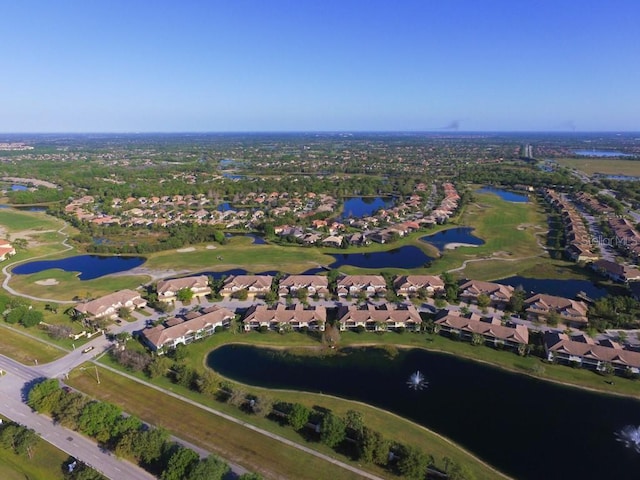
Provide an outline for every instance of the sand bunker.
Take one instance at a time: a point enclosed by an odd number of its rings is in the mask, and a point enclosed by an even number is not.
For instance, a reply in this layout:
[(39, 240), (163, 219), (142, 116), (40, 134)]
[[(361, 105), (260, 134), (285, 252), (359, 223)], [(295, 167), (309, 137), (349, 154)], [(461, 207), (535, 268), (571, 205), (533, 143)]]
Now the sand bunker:
[(207, 244), (206, 249), (211, 250), (213, 250), (217, 248), (215, 245), (208, 245)]
[(36, 284), (46, 286), (50, 286), (59, 284), (59, 281), (53, 278), (47, 278), (49, 279), (40, 280), (35, 282)]
[(182, 253), (191, 252), (195, 251), (195, 247), (188, 247), (186, 248), (178, 249), (177, 252)]
[(447, 243), (444, 247), (445, 250), (452, 250), (459, 247), (477, 247), (478, 245), (456, 242), (450, 242), (452, 243)]

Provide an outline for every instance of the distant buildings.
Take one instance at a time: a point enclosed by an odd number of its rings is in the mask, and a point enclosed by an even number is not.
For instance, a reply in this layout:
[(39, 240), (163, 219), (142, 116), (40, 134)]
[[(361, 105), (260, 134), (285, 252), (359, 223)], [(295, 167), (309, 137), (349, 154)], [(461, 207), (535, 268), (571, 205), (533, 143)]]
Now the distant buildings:
[(93, 319), (109, 319), (114, 318), (118, 315), (118, 311), (122, 308), (132, 311), (136, 309), (145, 307), (147, 303), (137, 291), (128, 290), (121, 290), (94, 300), (76, 305), (75, 310), (80, 314)]

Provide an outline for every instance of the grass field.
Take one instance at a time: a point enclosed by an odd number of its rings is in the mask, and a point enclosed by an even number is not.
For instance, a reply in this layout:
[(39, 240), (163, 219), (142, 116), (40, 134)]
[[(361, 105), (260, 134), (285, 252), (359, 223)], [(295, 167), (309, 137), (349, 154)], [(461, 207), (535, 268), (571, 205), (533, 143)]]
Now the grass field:
[(564, 167), (581, 171), (590, 176), (597, 173), (608, 175), (640, 176), (640, 161), (636, 160), (629, 160), (617, 158), (559, 158), (553, 160)]
[[(40, 364), (50, 362), (63, 356), (65, 352), (30, 337), (21, 334), (17, 332), (0, 322), (0, 352), (6, 356), (27, 365), (34, 365), (36, 359)], [(32, 334), (37, 332), (33, 331), (28, 331)]]
[(38, 439), (32, 458), (20, 456), (5, 448), (0, 448), (0, 478), (3, 480), (61, 480), (65, 477), (62, 472), (62, 465), (69, 457), (68, 455), (42, 439)]

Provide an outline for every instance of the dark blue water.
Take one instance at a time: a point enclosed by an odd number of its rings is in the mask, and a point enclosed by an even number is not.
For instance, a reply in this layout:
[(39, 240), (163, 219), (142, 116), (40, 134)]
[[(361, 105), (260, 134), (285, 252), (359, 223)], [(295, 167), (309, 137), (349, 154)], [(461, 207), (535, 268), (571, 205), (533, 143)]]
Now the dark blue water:
[(217, 206), (217, 211), (224, 212), (233, 209), (230, 203), (226, 202), (223, 203)]
[(502, 199), (506, 201), (520, 203), (524, 203), (529, 201), (528, 197), (525, 195), (515, 193), (505, 190), (497, 188), (489, 187), (485, 187), (476, 191), (479, 193), (488, 193), (498, 195)]
[(419, 248), (415, 246), (405, 246), (391, 250), (382, 252), (339, 254), (335, 254), (331, 255), (336, 259), (329, 267), (335, 269), (344, 266), (350, 266), (373, 269), (386, 268), (402, 268), (409, 269), (422, 267), (431, 262), (433, 258), (428, 256)]
[(374, 213), (378, 210), (392, 207), (394, 203), (393, 198), (373, 197), (354, 197), (344, 200), (343, 213), (340, 218), (343, 219), (350, 218), (358, 218), (372, 215)]
[(27, 191), (29, 187), (22, 185), (15, 184), (11, 186), (11, 190), (14, 191)]
[(47, 211), (47, 207), (41, 206), (18, 206), (14, 205), (13, 208), (14, 208), (21, 211), (40, 212), (45, 212)]
[(634, 155), (619, 152), (615, 151), (603, 150), (576, 150), (572, 151), (577, 155), (591, 157), (631, 157)]
[(519, 276), (514, 276), (494, 281), (497, 283), (513, 286), (514, 288), (521, 287), (527, 292), (541, 293), (574, 299), (579, 292), (585, 292), (590, 298), (597, 299), (607, 295), (607, 289), (597, 287), (593, 282), (587, 280), (565, 279), (542, 279), (530, 278)]
[[(528, 480), (551, 479), (637, 479), (640, 468), (640, 455), (616, 441), (615, 432), (627, 425), (640, 425), (640, 401), (606, 396), (581, 390), (567, 388), (447, 355), (415, 349), (401, 352), (393, 360), (377, 349), (359, 349), (347, 355), (321, 358), (292, 356), (278, 351), (247, 346), (228, 345), (211, 352), (207, 358), (207, 365), (233, 380), (268, 388), (295, 389), (336, 395), (369, 403), (399, 414), (446, 436), (513, 477)], [(424, 374), (430, 386), (422, 391), (409, 390), (405, 382), (416, 369)], [(395, 440), (402, 441), (402, 432), (397, 432)], [(318, 397), (317, 403), (322, 407), (322, 399)]]
[(471, 233), (474, 229), (470, 227), (457, 227), (438, 232), (427, 236), (421, 237), (420, 240), (432, 244), (441, 252), (445, 250), (445, 246), (450, 243), (461, 243), (473, 245), (483, 245), (485, 242)]
[(241, 179), (245, 177), (245, 175), (233, 174), (225, 173), (224, 172), (223, 177), (226, 178), (233, 180), (237, 180)]
[(87, 255), (80, 255), (58, 260), (54, 260), (34, 261), (16, 266), (11, 272), (15, 274), (31, 274), (51, 269), (60, 269), (69, 272), (79, 272), (79, 280), (92, 280), (110, 274), (126, 271), (142, 265), (146, 259), (142, 257), (109, 256)]

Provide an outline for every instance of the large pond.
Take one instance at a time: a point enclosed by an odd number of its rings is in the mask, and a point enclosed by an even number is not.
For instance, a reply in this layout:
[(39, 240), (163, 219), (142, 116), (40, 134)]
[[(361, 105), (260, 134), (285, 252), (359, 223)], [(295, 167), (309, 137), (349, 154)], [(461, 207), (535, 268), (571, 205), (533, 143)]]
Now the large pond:
[(12, 271), (13, 274), (32, 274), (51, 269), (60, 269), (69, 272), (79, 272), (79, 280), (92, 280), (110, 274), (122, 272), (135, 268), (143, 264), (147, 260), (143, 257), (118, 256), (80, 255), (57, 260), (51, 260), (33, 261), (16, 266)]
[(335, 261), (328, 266), (331, 268), (339, 268), (343, 266), (351, 266), (363, 268), (402, 268), (407, 269), (423, 267), (433, 261), (433, 258), (427, 255), (419, 248), (415, 246), (404, 246), (394, 249), (381, 252), (340, 254), (333, 254)]
[(607, 290), (599, 287), (592, 282), (587, 280), (567, 279), (540, 279), (517, 276), (513, 276), (494, 281), (497, 283), (513, 286), (515, 288), (521, 287), (527, 292), (541, 293), (569, 298), (575, 298), (578, 293), (582, 292), (593, 299), (597, 299), (607, 295)]
[(341, 219), (352, 218), (358, 218), (372, 215), (374, 213), (378, 210), (392, 207), (394, 203), (393, 198), (381, 197), (354, 197), (345, 199)]
[(466, 246), (470, 245), (477, 246), (482, 245), (486, 242), (472, 234), (473, 228), (469, 227), (456, 227), (425, 236), (420, 238), (420, 240), (433, 245), (441, 252), (446, 250), (447, 246), (465, 245)]
[(493, 187), (485, 187), (478, 190), (477, 189), (477, 193), (486, 193), (498, 195), (501, 199), (506, 201), (520, 203), (524, 203), (529, 201), (528, 196), (521, 194), (516, 193), (502, 189)]
[[(347, 355), (324, 358), (297, 357), (278, 351), (247, 346), (228, 345), (211, 352), (207, 358), (207, 365), (233, 380), (268, 388), (294, 389), (330, 394), (365, 402), (397, 413), (448, 437), (506, 473), (520, 479), (637, 479), (640, 468), (640, 455), (617, 440), (616, 433), (627, 425), (640, 426), (640, 401), (601, 395), (582, 390), (567, 388), (447, 355), (416, 349), (402, 352), (392, 359), (378, 349), (359, 349)], [(410, 375), (417, 370), (424, 374), (429, 383), (428, 389), (420, 391), (409, 390), (406, 383)], [(397, 432), (396, 440), (402, 441), (402, 432)], [(321, 407), (322, 398), (316, 401)]]
[(580, 150), (574, 150), (573, 153), (577, 155), (591, 157), (607, 158), (612, 157), (632, 157), (633, 155), (611, 150), (590, 150), (582, 149)]

